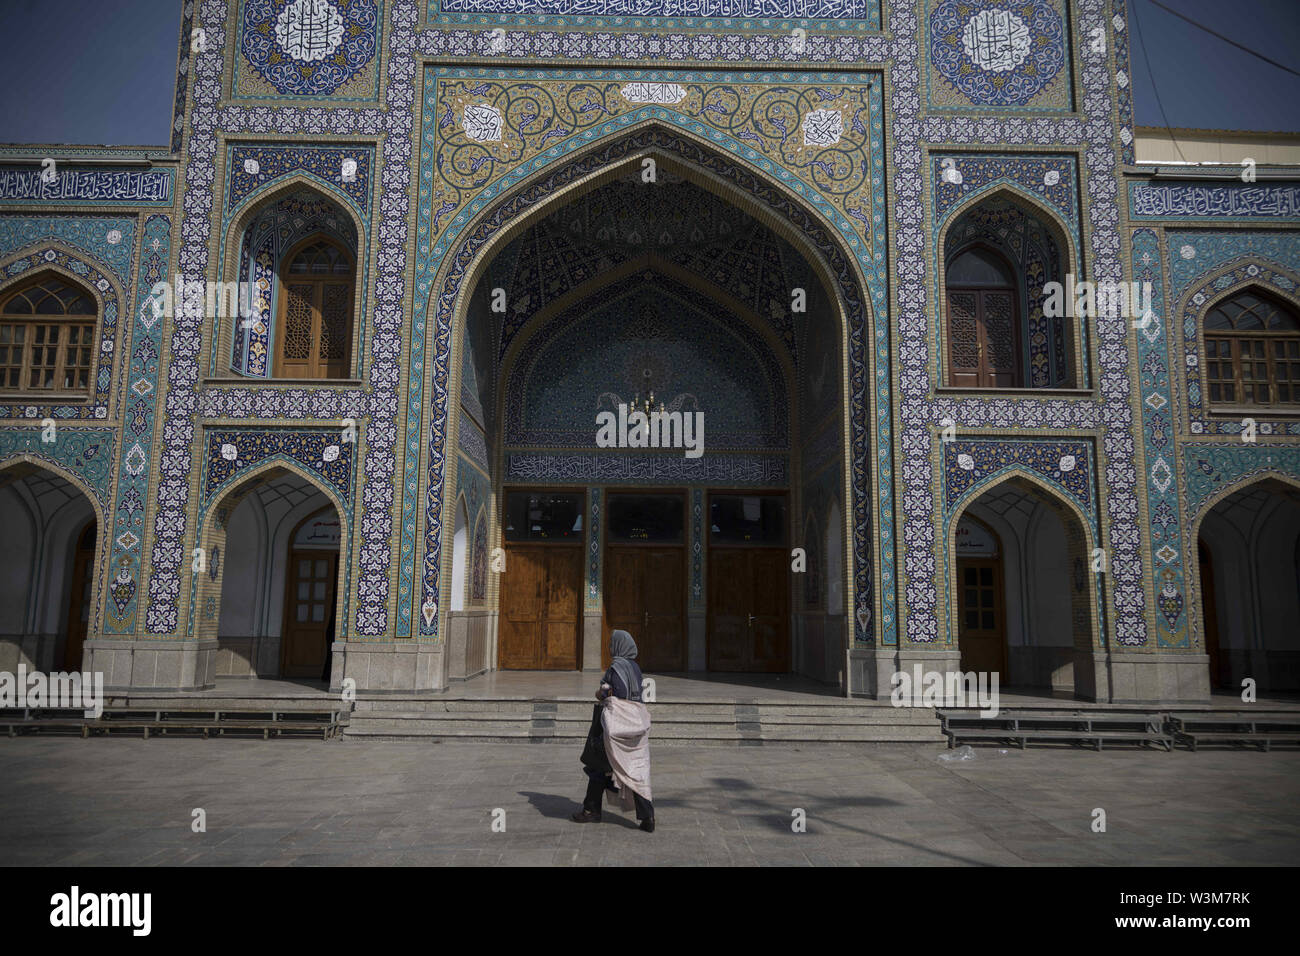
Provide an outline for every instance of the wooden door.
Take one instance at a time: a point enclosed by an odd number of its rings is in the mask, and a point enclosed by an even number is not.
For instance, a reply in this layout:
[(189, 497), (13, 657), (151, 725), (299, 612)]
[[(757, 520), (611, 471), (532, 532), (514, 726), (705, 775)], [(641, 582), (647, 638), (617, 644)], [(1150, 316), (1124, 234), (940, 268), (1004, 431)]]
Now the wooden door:
[(336, 612), (335, 594), (338, 565), (338, 551), (295, 549), (290, 552), (289, 572), (287, 576), (286, 607), (281, 653), (281, 672), (283, 677), (303, 677), (318, 679), (322, 677), (334, 632), (333, 619)]
[(788, 593), (789, 587), (787, 552), (779, 549), (720, 547), (710, 551), (707, 653), (708, 670), (775, 673), (789, 671)]
[(285, 283), (282, 308), (283, 328), (277, 376), (287, 378), (323, 379), (348, 377), (347, 356), (350, 345), (350, 314), (352, 306), (352, 289), (350, 281), (302, 281), (290, 280)]
[(964, 672), (1001, 673), (1005, 670), (1004, 611), (1000, 559), (963, 558), (958, 560), (958, 606), (959, 618), (958, 637), (961, 656), (961, 667)]
[(638, 646), (638, 664), (645, 672), (682, 671), (686, 669), (685, 582), (684, 550), (679, 547), (657, 548), (641, 546), (620, 547), (612, 546), (607, 551), (605, 581), (605, 622), (602, 660), (606, 667), (609, 662), (609, 638), (613, 630), (622, 629), (632, 635)]
[(88, 627), (88, 618), (91, 606), (94, 561), (95, 557), (96, 529), (93, 521), (79, 537), (77, 549), (74, 555), (67, 623), (67, 635), (64, 652), (64, 669), (68, 671), (80, 670), (82, 666), (83, 649)]
[(578, 669), (580, 648), (582, 574), (583, 549), (574, 547), (507, 545), (506, 568), (502, 581), (499, 656), (499, 666), (504, 669)]
[(767, 673), (789, 671), (788, 597), (790, 568), (788, 552), (771, 549), (756, 549), (749, 552), (752, 619), (750, 623), (750, 645), (751, 655), (747, 670)]
[(1201, 587), (1205, 646), (1209, 659), (1210, 684), (1212, 688), (1229, 687), (1224, 659), (1221, 653), (1218, 628), (1217, 605), (1212, 558), (1209, 548), (1202, 542), (1198, 542), (1199, 577)]
[(281, 274), (281, 295), (277, 323), (280, 327), (275, 375), (287, 378), (343, 378), (349, 375), (352, 320), (354, 264), (350, 254), (336, 243), (319, 236), (309, 238), (286, 254)]
[(1016, 387), (1020, 386), (1019, 335), (1014, 291), (1007, 289), (949, 289), (948, 294), (948, 331), (951, 384), (957, 387), (987, 388), (994, 387)]

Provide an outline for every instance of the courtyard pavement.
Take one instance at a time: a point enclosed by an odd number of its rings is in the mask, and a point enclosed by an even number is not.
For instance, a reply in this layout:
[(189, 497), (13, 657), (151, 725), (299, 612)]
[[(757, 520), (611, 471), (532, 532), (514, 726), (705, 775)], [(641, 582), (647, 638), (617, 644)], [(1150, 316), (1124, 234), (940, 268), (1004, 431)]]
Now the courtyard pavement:
[[(585, 783), (574, 746), (225, 739), (27, 738), (0, 740), (0, 863), (8, 865), (393, 865), (426, 864), (589, 865), (609, 864), (822, 865), (1211, 865), (1294, 864), (1300, 859), (1300, 753), (1187, 752), (978, 749), (972, 762), (941, 763), (936, 745), (703, 748), (652, 746), (657, 832), (642, 834), (631, 817), (607, 808), (602, 824), (572, 824)], [(806, 833), (792, 832), (793, 809), (806, 810)], [(1105, 809), (1107, 832), (1091, 831), (1094, 808)], [(206, 813), (206, 833), (190, 829), (195, 807)], [(504, 811), (505, 832), (492, 831), (497, 808)]]

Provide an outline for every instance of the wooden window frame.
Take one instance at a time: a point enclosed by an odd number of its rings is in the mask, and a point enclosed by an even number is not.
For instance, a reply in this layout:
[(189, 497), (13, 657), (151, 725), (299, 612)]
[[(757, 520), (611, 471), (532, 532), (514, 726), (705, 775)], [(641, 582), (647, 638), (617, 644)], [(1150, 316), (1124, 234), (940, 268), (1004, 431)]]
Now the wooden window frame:
[[(273, 369), (273, 378), (291, 381), (350, 381), (355, 370), (353, 349), (356, 320), (357, 260), (345, 245), (327, 233), (318, 232), (304, 238), (294, 245), (280, 260), (276, 273), (278, 287)], [(333, 376), (325, 373), (319, 353), (323, 334), (322, 303), (318, 303), (318, 294), (326, 284), (343, 285), (343, 277), (335, 274), (319, 275), (308, 273), (296, 278), (288, 271), (295, 259), (307, 248), (321, 243), (333, 246), (352, 266), (346, 278), (348, 309), (348, 319), (344, 337), (346, 352), (341, 375)], [(301, 282), (311, 282), (316, 289), (311, 307), (312, 315), (308, 365), (315, 374), (303, 376), (289, 376), (285, 374), (285, 339), (288, 310), (289, 285), (296, 279)]]
[[(501, 494), (501, 517), (500, 530), (502, 547), (510, 545), (520, 546), (577, 547), (585, 549), (589, 532), (589, 486), (585, 485), (572, 486), (552, 485), (537, 486), (523, 485), (504, 485)], [(581, 538), (521, 538), (511, 539), (506, 536), (506, 526), (509, 521), (509, 498), (510, 494), (566, 494), (577, 495), (580, 499), (580, 514), (584, 523)]]
[(688, 490), (679, 486), (666, 488), (631, 486), (622, 486), (615, 488), (607, 488), (604, 508), (607, 516), (610, 510), (609, 499), (620, 496), (631, 497), (649, 497), (680, 498), (682, 503), (682, 527), (680, 541), (651, 541), (621, 540), (613, 537), (611, 523), (608, 516), (604, 522), (603, 533), (605, 547), (634, 547), (683, 548), (687, 546), (690, 535), (690, 508)]
[[(758, 548), (789, 549), (795, 531), (793, 524), (795, 517), (792, 512), (792, 500), (789, 488), (760, 489), (719, 487), (705, 489), (703, 523), (705, 540), (703, 544), (705, 548)], [(782, 498), (785, 502), (785, 517), (782, 540), (778, 542), (729, 541), (724, 539), (715, 539), (712, 529), (711, 512), (712, 499), (716, 497), (765, 497)]]
[[(1244, 330), (1207, 328), (1205, 324), (1211, 313), (1242, 294), (1248, 294), (1271, 304), (1279, 311), (1296, 318), (1295, 310), (1275, 297), (1250, 287), (1219, 299), (1206, 309), (1201, 321), (1204, 381), (1207, 405), (1213, 410), (1233, 410), (1241, 408), (1257, 408), (1300, 412), (1300, 380), (1289, 380), (1293, 395), (1291, 401), (1278, 401), (1277, 369), (1279, 362), (1275, 353), (1278, 344), (1296, 343), (1300, 348), (1300, 329), (1260, 329)], [(1262, 388), (1268, 388), (1268, 401), (1246, 397), (1242, 358), (1243, 346), (1249, 343), (1263, 343), (1263, 359), (1247, 358), (1251, 363), (1262, 362), (1267, 372), (1267, 380), (1251, 380), (1249, 384), (1256, 393)], [(1210, 370), (1212, 362), (1227, 362), (1232, 372), (1231, 380), (1223, 378), (1211, 379)], [(1212, 399), (1212, 387), (1230, 385), (1234, 390), (1233, 398)], [(1210, 354), (1210, 342), (1229, 344), (1229, 354), (1226, 358)]]
[[(1021, 287), (1014, 281), (1019, 277), (1014, 265), (1003, 252), (985, 242), (969, 242), (956, 251), (944, 264), (943, 301), (944, 310), (942, 334), (946, 360), (944, 371), (945, 387), (966, 390), (1011, 389), (1034, 390), (1024, 385), (1026, 356), (1023, 349)], [(1001, 386), (983, 380), (993, 378), (993, 374), (985, 364), (986, 348), (986, 330), (983, 321), (984, 293), (1009, 293), (1011, 302), (1014, 364), (1013, 373), (1013, 384)], [(977, 376), (982, 380), (974, 385), (957, 385), (954, 380), (953, 337), (951, 333), (952, 310), (951, 297), (955, 294), (974, 294), (977, 303), (976, 326), (978, 358)], [(976, 250), (981, 250), (999, 259), (1013, 281), (1013, 285), (951, 285), (948, 280), (948, 273), (952, 264), (963, 255)]]
[[(65, 399), (88, 399), (92, 396), (97, 369), (98, 337), (101, 313), (98, 299), (88, 288), (59, 272), (45, 270), (28, 281), (5, 291), (0, 310), (0, 326), (22, 327), (24, 331), (20, 357), (18, 363), (8, 362), (0, 367), (0, 394), (11, 398), (23, 396)], [(31, 384), (33, 351), (36, 347), (37, 328), (41, 326), (57, 328), (57, 342), (40, 344), (41, 348), (54, 347), (55, 353), (52, 382), (62, 383), (68, 370), (68, 332), (73, 329), (84, 329), (88, 338), (76, 347), (89, 350), (89, 363), (85, 366), (86, 384), (71, 386), (56, 384), (47, 387)], [(14, 298), (52, 279), (77, 291), (94, 307), (94, 312), (79, 314), (32, 314), (10, 313), (7, 308)], [(8, 374), (16, 365), (19, 373), (19, 385), (8, 385)], [(9, 341), (3, 346), (12, 349), (20, 347)], [(38, 366), (38, 370), (44, 371), (49, 366)]]

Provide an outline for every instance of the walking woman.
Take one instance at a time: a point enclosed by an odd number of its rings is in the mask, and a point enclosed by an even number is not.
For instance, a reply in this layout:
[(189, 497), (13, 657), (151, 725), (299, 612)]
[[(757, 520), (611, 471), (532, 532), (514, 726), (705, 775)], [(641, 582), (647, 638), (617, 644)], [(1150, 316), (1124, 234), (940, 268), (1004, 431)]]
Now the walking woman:
[[(655, 824), (650, 778), (649, 739), (650, 716), (641, 699), (642, 675), (636, 662), (637, 647), (630, 633), (616, 629), (611, 636), (612, 664), (603, 676), (596, 698), (600, 703), (600, 725), (605, 761), (601, 761), (599, 752), (590, 759), (584, 751), (585, 770), (589, 779), (583, 809), (573, 814), (572, 819), (581, 823), (601, 821), (601, 796), (608, 790), (612, 802), (617, 801), (625, 811), (635, 808), (641, 831), (654, 832)], [(597, 726), (593, 719), (593, 733)]]

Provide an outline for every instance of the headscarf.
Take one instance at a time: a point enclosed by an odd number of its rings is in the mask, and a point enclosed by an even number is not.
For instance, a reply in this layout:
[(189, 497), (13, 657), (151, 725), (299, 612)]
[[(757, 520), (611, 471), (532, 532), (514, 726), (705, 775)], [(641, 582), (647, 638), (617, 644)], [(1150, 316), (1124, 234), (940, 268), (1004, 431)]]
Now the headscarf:
[(639, 667), (635, 662), (638, 651), (636, 644), (631, 635), (623, 630), (613, 630), (610, 641), (611, 668), (619, 674), (628, 690), (628, 699), (640, 703), (642, 677)]
[(637, 657), (638, 650), (635, 642), (630, 633), (624, 630), (614, 630), (611, 635), (610, 651), (613, 658), (625, 658), (633, 660)]

